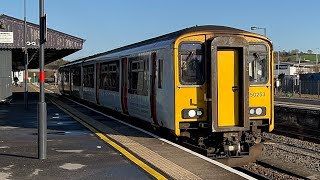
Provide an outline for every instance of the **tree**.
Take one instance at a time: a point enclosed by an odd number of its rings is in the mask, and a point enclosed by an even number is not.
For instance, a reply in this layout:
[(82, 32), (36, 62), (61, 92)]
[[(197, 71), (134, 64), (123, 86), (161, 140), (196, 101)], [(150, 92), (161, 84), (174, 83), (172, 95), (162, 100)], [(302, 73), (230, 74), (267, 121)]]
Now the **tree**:
[(291, 54), (298, 54), (300, 51), (297, 49), (293, 49), (295, 50), (291, 50)]
[(278, 79), (283, 80), (285, 76), (285, 75), (286, 74), (282, 73), (278, 75)]
[(309, 54), (312, 54), (314, 52), (311, 50), (307, 50), (308, 55)]

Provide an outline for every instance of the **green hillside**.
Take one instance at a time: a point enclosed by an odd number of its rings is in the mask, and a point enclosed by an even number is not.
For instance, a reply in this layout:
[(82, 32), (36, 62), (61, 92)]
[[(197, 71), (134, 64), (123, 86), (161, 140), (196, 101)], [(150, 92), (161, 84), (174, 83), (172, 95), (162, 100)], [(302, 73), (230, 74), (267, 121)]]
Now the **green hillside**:
[[(310, 60), (310, 62), (315, 62), (316, 60), (316, 55), (314, 54), (301, 54), (303, 55), (299, 55), (298, 58), (300, 57), (302, 61), (303, 60)], [(291, 55), (287, 56), (282, 56), (281, 59), (282, 57), (282, 61), (296, 61), (297, 56), (295, 55)], [(318, 53), (318, 61), (320, 61), (320, 56)]]

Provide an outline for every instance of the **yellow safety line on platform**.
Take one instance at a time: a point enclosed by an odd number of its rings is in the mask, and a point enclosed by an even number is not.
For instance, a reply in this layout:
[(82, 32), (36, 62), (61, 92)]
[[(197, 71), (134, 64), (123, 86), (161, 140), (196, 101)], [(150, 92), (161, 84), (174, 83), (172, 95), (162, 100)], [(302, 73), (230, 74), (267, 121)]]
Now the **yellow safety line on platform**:
[(30, 87), (37, 92), (40, 92), (40, 89), (38, 87), (37, 89), (35, 85), (29, 85), (29, 87)]
[(128, 158), (128, 159), (136, 164), (148, 173), (157, 179), (164, 180), (168, 179), (167, 178), (149, 166), (145, 163), (140, 160), (129, 152), (116, 143), (114, 142), (103, 134), (99, 132), (99, 131), (89, 124), (85, 122), (79, 118), (75, 116), (68, 111), (61, 107), (60, 105), (49, 98), (48, 98), (50, 101), (62, 110), (80, 123), (94, 133), (95, 133), (96, 136), (100, 137), (103, 141), (107, 143), (117, 150)]

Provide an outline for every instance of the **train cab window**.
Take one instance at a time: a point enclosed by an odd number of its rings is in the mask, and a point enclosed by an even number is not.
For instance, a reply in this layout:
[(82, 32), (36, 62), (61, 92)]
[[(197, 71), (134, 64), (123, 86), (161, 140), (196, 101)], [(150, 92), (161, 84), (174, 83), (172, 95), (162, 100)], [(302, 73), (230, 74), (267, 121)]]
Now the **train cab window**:
[(204, 45), (199, 43), (182, 43), (179, 48), (179, 54), (180, 62), (179, 60), (180, 72), (180, 83), (184, 85), (202, 85), (204, 82)]
[(72, 74), (72, 82), (74, 86), (81, 86), (81, 72), (80, 68), (76, 68), (71, 70)]
[(109, 62), (101, 64), (100, 69), (100, 89), (102, 89), (114, 91), (119, 91), (119, 61), (112, 61), (110, 62)]
[(87, 66), (83, 67), (83, 75), (84, 87), (88, 87), (93, 88), (94, 86), (94, 68), (92, 64), (91, 66)]
[(149, 56), (147, 55), (140, 55), (140, 56), (129, 58), (129, 88), (128, 92), (131, 94), (135, 94), (147, 96), (148, 94), (148, 78), (149, 64), (148, 66), (149, 60)]
[(250, 84), (263, 84), (267, 83), (268, 79), (268, 50), (266, 46), (261, 44), (250, 44), (249, 47), (249, 76)]

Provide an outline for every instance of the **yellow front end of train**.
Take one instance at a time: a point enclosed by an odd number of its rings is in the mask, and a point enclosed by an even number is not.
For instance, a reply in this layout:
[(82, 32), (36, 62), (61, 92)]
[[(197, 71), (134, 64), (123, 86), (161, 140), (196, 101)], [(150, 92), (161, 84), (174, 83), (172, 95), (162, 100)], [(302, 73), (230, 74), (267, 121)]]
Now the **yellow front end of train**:
[(273, 110), (273, 57), (272, 44), (266, 37), (252, 33), (241, 31), (221, 31), (199, 31), (185, 34), (177, 39), (174, 44), (174, 50), (175, 98), (175, 133), (176, 135), (197, 141), (199, 146), (203, 146), (207, 148), (213, 146), (216, 152), (221, 151), (236, 151), (233, 155), (238, 154), (248, 148), (243, 147), (243, 143), (250, 144), (245, 146), (252, 146), (256, 143), (260, 143), (261, 139), (260, 136), (262, 132), (267, 132), (272, 131), (274, 127)]

